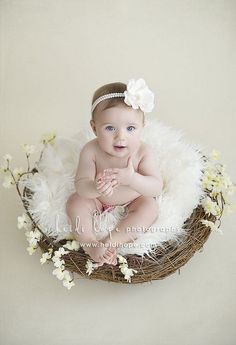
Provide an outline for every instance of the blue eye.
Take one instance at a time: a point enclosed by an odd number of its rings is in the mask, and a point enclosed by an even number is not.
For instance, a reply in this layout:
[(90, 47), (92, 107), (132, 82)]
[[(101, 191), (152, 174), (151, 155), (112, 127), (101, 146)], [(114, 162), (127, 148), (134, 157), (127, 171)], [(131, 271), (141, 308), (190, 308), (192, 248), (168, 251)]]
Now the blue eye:
[(127, 127), (128, 132), (129, 131), (131, 131), (135, 130), (135, 127), (134, 126), (131, 126)]
[(111, 131), (115, 128), (112, 126), (107, 126), (106, 125), (105, 130)]

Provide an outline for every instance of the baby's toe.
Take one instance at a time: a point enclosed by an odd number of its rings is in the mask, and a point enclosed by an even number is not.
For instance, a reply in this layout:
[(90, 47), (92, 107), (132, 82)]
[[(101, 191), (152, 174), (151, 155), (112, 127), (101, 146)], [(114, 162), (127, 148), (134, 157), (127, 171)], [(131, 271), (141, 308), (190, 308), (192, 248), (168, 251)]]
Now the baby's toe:
[(109, 247), (106, 252), (107, 253), (114, 254), (114, 253), (116, 249), (117, 248), (111, 247)]
[(107, 250), (105, 254), (109, 256), (110, 257), (114, 255), (114, 251)]
[(111, 263), (112, 265), (116, 266), (117, 264), (117, 259), (115, 257)]
[(98, 267), (103, 266), (103, 265), (106, 261), (103, 256), (101, 257), (100, 257), (97, 263), (98, 265)]
[(109, 262), (111, 261), (112, 255), (110, 254), (105, 253), (103, 256), (104, 259)]

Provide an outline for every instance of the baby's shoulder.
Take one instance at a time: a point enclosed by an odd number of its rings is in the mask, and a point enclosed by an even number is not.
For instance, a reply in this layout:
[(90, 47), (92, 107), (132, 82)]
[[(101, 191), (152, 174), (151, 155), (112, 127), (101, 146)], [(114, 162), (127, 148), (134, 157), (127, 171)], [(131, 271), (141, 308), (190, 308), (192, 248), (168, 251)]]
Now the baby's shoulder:
[(84, 145), (81, 150), (81, 153), (85, 155), (93, 155), (95, 154), (96, 146), (96, 142), (95, 144), (96, 139), (92, 139), (94, 140), (91, 140)]
[(153, 150), (151, 146), (152, 145), (147, 144), (147, 143), (142, 141), (142, 142), (140, 146), (139, 155), (141, 159), (145, 157), (145, 156), (150, 154), (154, 151)]

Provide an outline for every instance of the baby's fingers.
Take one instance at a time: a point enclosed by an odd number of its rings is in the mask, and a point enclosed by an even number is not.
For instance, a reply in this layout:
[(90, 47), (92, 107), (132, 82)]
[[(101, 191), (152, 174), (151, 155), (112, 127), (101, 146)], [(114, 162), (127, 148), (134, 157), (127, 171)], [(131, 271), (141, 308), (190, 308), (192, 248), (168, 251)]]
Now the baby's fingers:
[(97, 182), (102, 182), (104, 174), (104, 172), (99, 172), (96, 177), (96, 182), (99, 183)]
[(96, 184), (96, 189), (100, 192), (103, 187), (105, 186), (105, 182), (99, 182), (97, 183)]
[(109, 183), (106, 183), (100, 187), (98, 188), (100, 193), (102, 193), (106, 192), (107, 189), (111, 187), (111, 182), (107, 182)]
[(105, 177), (109, 177), (113, 175), (115, 175), (119, 172), (113, 169), (108, 169), (110, 170), (106, 169), (105, 169), (103, 173)]
[(120, 170), (117, 168), (110, 168), (108, 169), (104, 169), (103, 173), (108, 174), (116, 173)]
[(118, 181), (116, 180), (114, 180), (110, 183), (112, 183), (112, 187), (114, 188), (118, 186)]
[(105, 195), (110, 196), (113, 194), (113, 190), (118, 186), (118, 182), (115, 180), (114, 179), (111, 183), (110, 192), (108, 192), (108, 194)]
[(112, 195), (113, 193), (113, 189), (111, 188), (109, 192), (106, 193), (106, 197), (107, 195), (108, 197)]
[(116, 179), (117, 175), (113, 174), (112, 175), (104, 176), (103, 179), (105, 181), (110, 181)]
[(109, 196), (113, 194), (113, 189), (110, 185), (110, 187), (108, 187), (108, 188), (104, 193), (103, 191), (103, 195)]

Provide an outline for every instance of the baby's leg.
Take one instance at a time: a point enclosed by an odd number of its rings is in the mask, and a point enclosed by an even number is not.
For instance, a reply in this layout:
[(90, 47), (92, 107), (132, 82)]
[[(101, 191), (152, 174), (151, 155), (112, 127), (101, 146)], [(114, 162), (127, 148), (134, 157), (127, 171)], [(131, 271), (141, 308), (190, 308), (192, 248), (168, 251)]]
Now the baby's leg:
[(107, 248), (104, 247), (103, 243), (97, 241), (94, 231), (93, 226), (93, 213), (95, 210), (102, 211), (102, 205), (99, 200), (95, 199), (90, 199), (84, 198), (79, 196), (78, 193), (73, 193), (69, 198), (66, 205), (66, 210), (69, 217), (72, 229), (71, 229), (76, 239), (79, 243), (83, 245), (84, 251), (88, 253), (92, 259), (103, 264), (104, 262), (111, 263), (115, 264), (115, 259), (113, 258), (113, 254), (115, 251), (115, 249)]
[(153, 197), (148, 197), (140, 196), (129, 204), (127, 207), (128, 211), (127, 215), (117, 224), (116, 229), (113, 230), (110, 235), (105, 238), (103, 242), (107, 244), (116, 244), (116, 246), (129, 242), (133, 242), (138, 236), (141, 232), (145, 232), (154, 222), (158, 217), (158, 205)]

